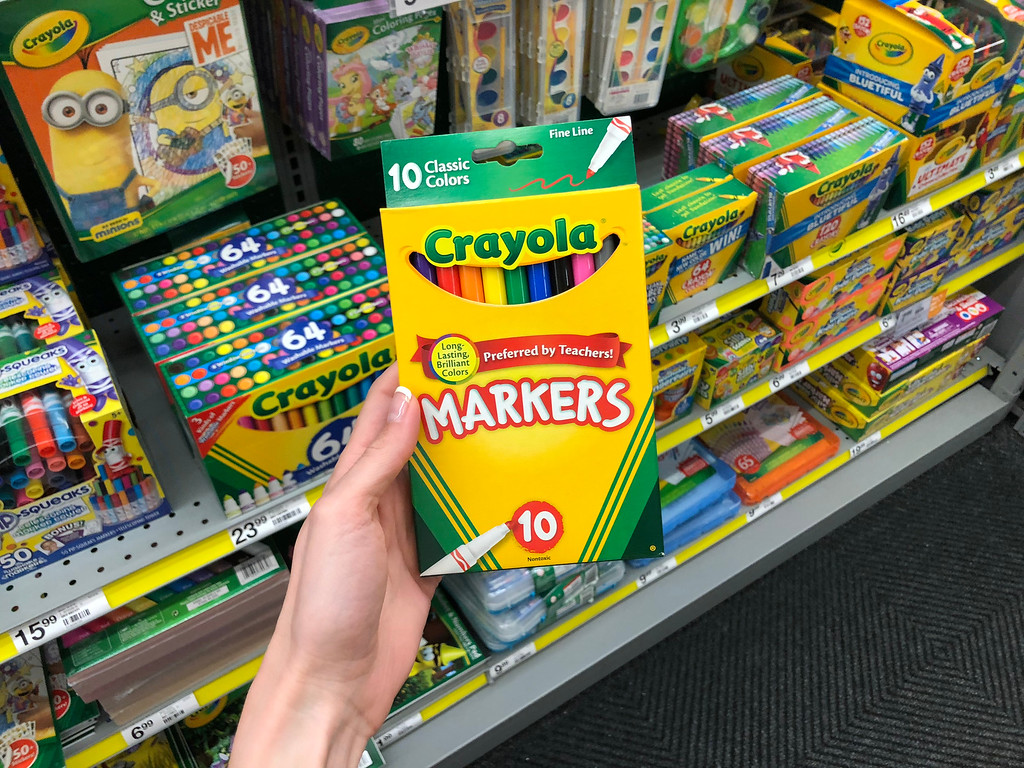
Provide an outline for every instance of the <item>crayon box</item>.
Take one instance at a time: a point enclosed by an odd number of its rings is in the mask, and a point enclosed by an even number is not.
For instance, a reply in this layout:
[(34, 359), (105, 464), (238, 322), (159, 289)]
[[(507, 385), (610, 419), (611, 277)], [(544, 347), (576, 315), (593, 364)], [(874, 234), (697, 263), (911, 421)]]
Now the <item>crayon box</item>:
[[(410, 467), (420, 567), (428, 574), (658, 556), (662, 548), (648, 327), (644, 308), (643, 239), (629, 119), (613, 119), (390, 142), (383, 145), (388, 208), (381, 211), (394, 309), (400, 378), (419, 401), (422, 427)], [(540, 286), (547, 269), (557, 270), (569, 256), (591, 263), (566, 289), (555, 294), (531, 291), (525, 303), (510, 289), (506, 304), (487, 301), (489, 280), (504, 278), (514, 287), (522, 269)], [(429, 278), (449, 286), (444, 269), (479, 270), (485, 287), (484, 302), (454, 294)], [(419, 163), (426, 156), (460, 170), (442, 174)], [(525, 147), (540, 149), (525, 159), (507, 160)]]
[(196, 219), (196, 210), (213, 211), (275, 184), (242, 10), (238, 1), (181, 3), (176, 0), (82, 0), (71, 10), (52, 0), (16, 0), (0, 6), (0, 45), (5, 75), (0, 81), (5, 97), (25, 137), (31, 155), (80, 260), (90, 260)]
[(0, 366), (0, 390), (5, 398), (0, 409), (0, 424), (9, 453), (0, 465), (5, 482), (0, 491), (5, 510), (0, 514), (2, 542), (0, 557), (0, 581), (10, 580), (149, 521), (169, 511), (122, 399), (113, 382), (99, 345), (91, 334), (86, 333), (4, 361)]
[(1011, 88), (1020, 70), (1024, 30), (1014, 18), (1019, 19), (1019, 10), (1009, 2), (984, 3), (977, 0), (965, 0), (939, 11), (917, 2), (847, 0), (842, 6), (833, 55), (827, 61), (823, 80), (828, 86), (857, 101), (912, 134), (922, 135), (956, 117), (965, 118), (988, 110), (1003, 90)]

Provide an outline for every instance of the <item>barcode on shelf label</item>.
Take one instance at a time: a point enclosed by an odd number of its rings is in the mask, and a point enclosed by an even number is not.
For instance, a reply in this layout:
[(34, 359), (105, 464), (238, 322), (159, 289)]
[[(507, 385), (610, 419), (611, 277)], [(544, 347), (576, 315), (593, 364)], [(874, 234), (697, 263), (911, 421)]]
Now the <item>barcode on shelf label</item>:
[(985, 170), (985, 178), (987, 183), (991, 183), (1007, 176), (1015, 172), (1021, 168), (1021, 162), (1018, 154), (1005, 158), (999, 162), (992, 165)]
[(229, 533), (234, 547), (239, 549), (263, 538), (308, 514), (311, 506), (304, 496), (288, 502), (280, 509), (276, 511), (259, 515), (243, 522), (230, 529)]
[(272, 572), (278, 568), (278, 561), (276, 555), (265, 545), (257, 544), (249, 547), (247, 552), (254, 556), (250, 559), (237, 565), (234, 569), (240, 585), (245, 585), (267, 574)]
[(780, 504), (783, 500), (781, 492), (777, 492), (753, 506), (747, 513), (747, 521), (753, 521)]
[(74, 627), (83, 624), (107, 613), (112, 609), (102, 590), (96, 590), (57, 609), (52, 613), (21, 625), (8, 632), (18, 652), (22, 652), (39, 646), (63, 634)]
[(766, 281), (772, 291), (789, 284), (814, 271), (812, 259), (808, 257), (799, 261), (780, 271), (768, 276)]
[(709, 428), (737, 413), (743, 410), (745, 406), (742, 396), (738, 396), (722, 403), (705, 414), (702, 419), (705, 428)]
[(808, 361), (803, 361), (773, 375), (769, 380), (769, 390), (774, 393), (807, 376), (810, 372), (810, 366)]
[(180, 699), (168, 705), (157, 712), (131, 725), (120, 732), (128, 747), (133, 746), (176, 723), (200, 709), (200, 705), (194, 693), (190, 693)]
[(417, 712), (411, 716), (397, 723), (390, 727), (375, 738), (376, 744), (380, 749), (384, 749), (387, 745), (391, 743), (419, 727), (423, 722), (423, 718), (421, 713)]
[(667, 323), (666, 328), (670, 341), (713, 320), (720, 316), (720, 312), (716, 304), (710, 303), (689, 312)]
[(274, 530), (280, 529), (301, 517), (305, 517), (310, 512), (310, 505), (306, 499), (303, 497), (293, 501), (287, 505), (280, 511), (269, 516)]
[(73, 627), (86, 622), (110, 612), (112, 608), (106, 596), (102, 590), (96, 590), (60, 608), (58, 612), (62, 621), (63, 629), (67, 630)]
[(505, 658), (498, 662), (491, 665), (487, 672), (488, 677), (491, 682), (497, 679), (529, 658), (536, 654), (536, 648), (533, 642), (530, 642)]
[(896, 313), (892, 316), (893, 320), (892, 328), (886, 329), (891, 335), (900, 335), (913, 328), (917, 327), (928, 319), (930, 309), (932, 301), (931, 296), (918, 302)]
[(669, 556), (662, 559), (654, 566), (636, 579), (636, 588), (640, 589), (644, 587), (673, 570), (678, 564), (674, 556)]
[(849, 453), (851, 458), (855, 458), (881, 441), (881, 432), (876, 432), (862, 440), (852, 447), (850, 449)]
[(931, 202), (927, 199), (916, 201), (893, 213), (890, 218), (891, 223), (894, 230), (899, 230), (923, 218), (932, 212)]

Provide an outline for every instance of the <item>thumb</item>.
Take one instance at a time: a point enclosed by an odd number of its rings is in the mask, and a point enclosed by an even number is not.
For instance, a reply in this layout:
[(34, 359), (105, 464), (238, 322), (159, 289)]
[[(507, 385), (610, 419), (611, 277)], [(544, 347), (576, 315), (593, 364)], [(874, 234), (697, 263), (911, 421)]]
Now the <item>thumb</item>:
[(418, 402), (407, 387), (399, 386), (394, 391), (385, 424), (363, 453), (344, 476), (343, 486), (348, 496), (365, 500), (378, 500), (394, 481), (411, 457), (418, 438), (420, 425)]

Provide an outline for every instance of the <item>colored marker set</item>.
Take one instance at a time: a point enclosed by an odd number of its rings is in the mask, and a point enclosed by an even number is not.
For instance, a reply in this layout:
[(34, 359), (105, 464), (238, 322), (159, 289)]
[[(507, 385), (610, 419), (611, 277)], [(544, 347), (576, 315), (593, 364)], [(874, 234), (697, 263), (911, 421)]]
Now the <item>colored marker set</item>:
[(6, 202), (0, 202), (0, 269), (9, 270), (37, 260), (42, 255), (43, 243), (31, 218), (21, 215), (16, 206)]
[(71, 9), (56, 0), (3, 3), (0, 7), (0, 48), (4, 53), (0, 88), (25, 140), (30, 155), (79, 259), (86, 262), (194, 221), (199, 214), (218, 210), (275, 184), (276, 176), (266, 137), (245, 22), (239, 0), (182, 3), (158, 9), (130, 0), (81, 0)]
[(0, 518), (0, 581), (10, 580), (159, 517), (169, 510), (95, 338), (88, 332), (0, 361), (0, 501), (4, 502)]
[(579, 119), (584, 65), (584, 50), (587, 19), (587, 8), (584, 0), (528, 0), (519, 3), (518, 78), (518, 116), (521, 123), (529, 125), (571, 122)]
[(452, 131), (465, 132), (510, 127), (516, 124), (516, 65), (515, 52), (516, 30), (516, 4), (509, 0), (459, 0), (446, 7), (449, 39), (449, 61), (452, 107)]
[(77, 300), (73, 291), (56, 269), (41, 274), (28, 277), (0, 288), (0, 361), (14, 354), (21, 353), (80, 334), (85, 328), (82, 314), (77, 306)]
[[(628, 119), (616, 118), (391, 142), (382, 146), (384, 168), (407, 168), (423, 156), (443, 158), (464, 168), (465, 182), (441, 190), (403, 184), (387, 185), (387, 208), (381, 211), (395, 315), (399, 377), (419, 401), (422, 430), (410, 464), (420, 568), (426, 575), (657, 556), (662, 550), (648, 331), (645, 312), (640, 205)], [(514, 290), (503, 280), (507, 301), (489, 301), (484, 276), (491, 273), (518, 281)], [(574, 256), (592, 256), (597, 268), (582, 280), (568, 279)], [(462, 270), (480, 271), (484, 300), (466, 296)], [(583, 453), (588, 457), (585, 482), (568, 468)], [(618, 246), (597, 266), (607, 242)]]
[(586, 89), (587, 96), (602, 114), (608, 115), (655, 106), (659, 101), (677, 14), (681, 4), (680, 0), (594, 0), (591, 22), (589, 73)]

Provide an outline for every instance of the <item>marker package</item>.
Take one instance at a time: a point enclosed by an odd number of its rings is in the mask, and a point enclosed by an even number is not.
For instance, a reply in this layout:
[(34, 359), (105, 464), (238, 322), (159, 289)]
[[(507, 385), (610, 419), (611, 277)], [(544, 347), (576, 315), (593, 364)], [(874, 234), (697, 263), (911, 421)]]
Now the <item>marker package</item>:
[(510, 127), (516, 125), (516, 24), (515, 7), (512, 0), (493, 2), (486, 0), (459, 0), (447, 6), (449, 45), (448, 61), (453, 109), (452, 130), (465, 132)]
[(400, 378), (419, 401), (422, 429), (410, 466), (420, 566), (428, 575), (660, 555), (661, 536), (648, 327), (644, 305), (643, 243), (629, 120), (616, 118), (478, 134), (443, 136), (383, 145), (388, 208), (381, 211), (394, 307)]
[(5, 582), (53, 562), (61, 562), (69, 554), (153, 520), (169, 510), (120, 395), (116, 389), (97, 341), (89, 332), (0, 362), (0, 436), (4, 445), (0, 454), (0, 497), (6, 522), (0, 533), (0, 547), (5, 554), (17, 552), (17, 557), (0, 557), (0, 582)]
[(665, 74), (672, 34), (681, 0), (595, 0), (593, 4), (590, 47), (590, 70), (587, 82), (587, 95), (602, 114), (610, 115), (654, 106), (658, 103)]
[(587, 14), (585, 0), (529, 0), (519, 5), (518, 76), (518, 116), (521, 123), (530, 125), (572, 122), (579, 119), (584, 61), (584, 48)]
[(0, 360), (54, 343), (79, 334), (85, 329), (84, 315), (78, 307), (77, 297), (55, 268), (45, 273), (28, 277), (0, 288)]

